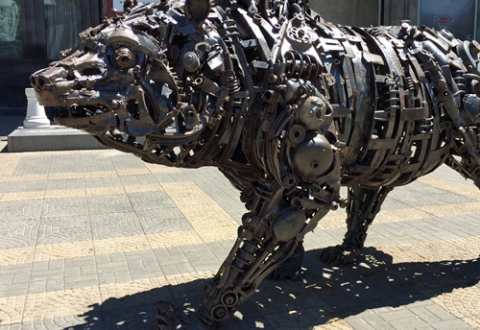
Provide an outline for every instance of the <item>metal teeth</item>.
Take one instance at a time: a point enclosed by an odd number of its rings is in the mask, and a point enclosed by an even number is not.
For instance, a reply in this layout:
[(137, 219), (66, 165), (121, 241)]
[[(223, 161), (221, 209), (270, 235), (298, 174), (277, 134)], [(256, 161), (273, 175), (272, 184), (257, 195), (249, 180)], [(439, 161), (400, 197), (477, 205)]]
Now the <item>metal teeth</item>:
[(297, 185), (299, 181), (298, 177), (294, 174), (293, 173), (289, 173), (283, 177), (282, 182), (283, 187), (289, 189), (294, 187), (297, 186)]
[(296, 146), (303, 142), (305, 138), (306, 134), (306, 130), (303, 126), (299, 124), (294, 124), (290, 129), (288, 135), (289, 140), (292, 145)]

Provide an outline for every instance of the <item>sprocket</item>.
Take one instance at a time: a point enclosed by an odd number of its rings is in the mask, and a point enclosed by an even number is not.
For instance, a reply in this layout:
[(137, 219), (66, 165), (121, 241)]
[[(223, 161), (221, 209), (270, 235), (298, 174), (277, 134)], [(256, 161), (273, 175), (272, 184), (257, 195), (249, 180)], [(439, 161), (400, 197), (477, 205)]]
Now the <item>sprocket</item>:
[(305, 138), (306, 134), (306, 129), (300, 124), (295, 124), (291, 126), (291, 127), (288, 134), (288, 137), (291, 145), (296, 146), (297, 146), (303, 142)]

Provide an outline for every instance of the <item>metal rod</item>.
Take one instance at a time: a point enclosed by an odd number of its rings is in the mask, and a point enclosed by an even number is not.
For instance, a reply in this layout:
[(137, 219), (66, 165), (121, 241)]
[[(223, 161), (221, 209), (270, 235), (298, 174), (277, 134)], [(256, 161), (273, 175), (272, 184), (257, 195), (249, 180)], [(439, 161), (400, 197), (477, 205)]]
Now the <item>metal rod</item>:
[(474, 35), (473, 39), (476, 40), (477, 38), (477, 31), (478, 15), (478, 4), (479, 0), (475, 0), (475, 12), (474, 27), (474, 31), (473, 35)]

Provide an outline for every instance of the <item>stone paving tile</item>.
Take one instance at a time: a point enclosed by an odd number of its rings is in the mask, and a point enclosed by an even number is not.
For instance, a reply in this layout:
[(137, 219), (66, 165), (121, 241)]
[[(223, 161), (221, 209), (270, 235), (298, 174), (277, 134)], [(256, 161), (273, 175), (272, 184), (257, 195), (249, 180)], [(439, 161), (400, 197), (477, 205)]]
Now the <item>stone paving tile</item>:
[(13, 174), (13, 176), (37, 175), (46, 174), (48, 173), (51, 159), (51, 155), (44, 155), (46, 156), (27, 157), (23, 158), (23, 156), (18, 163)]
[(151, 234), (167, 232), (188, 231), (193, 229), (189, 222), (185, 218), (183, 214), (175, 207), (163, 207), (161, 208), (155, 208), (144, 210), (136, 210), (135, 212), (139, 217), (140, 223), (143, 229), (146, 234)]
[[(83, 152), (35, 153), (13, 157), (4, 172), (8, 177), (1, 180), (0, 189), (9, 190), (0, 202), (0, 244), (6, 244), (6, 237), (18, 237), (21, 241), (12, 241), (0, 249), (0, 309), (1, 329), (140, 329), (153, 327), (153, 302), (162, 299), (179, 304), (197, 304), (201, 301), (204, 278), (210, 278), (231, 248), (240, 217), (245, 211), (238, 201), (238, 193), (216, 169), (208, 168), (188, 171), (147, 164), (132, 156), (113, 151)], [(242, 316), (229, 321), (228, 329), (296, 329), (480, 329), (478, 299), (480, 287), (477, 260), (480, 247), (480, 209), (477, 204), (479, 190), (452, 175), (443, 175), (401, 188), (405, 193), (388, 198), (380, 218), (372, 226), (367, 242), (367, 253), (362, 262), (351, 267), (326, 267), (317, 261), (319, 248), (340, 243), (345, 231), (343, 212), (335, 213), (305, 240), (306, 254), (304, 264), (305, 273), (302, 281), (289, 283), (266, 281), (258, 293), (242, 307)], [(45, 170), (34, 172), (38, 167), (29, 163), (38, 159)], [(217, 232), (210, 230), (214, 222)]]
[(126, 213), (133, 212), (133, 208), (131, 203), (126, 193), (121, 195), (114, 195), (98, 196), (88, 197), (87, 200), (88, 206), (88, 210), (90, 214), (103, 214), (122, 213)]
[[(414, 182), (405, 187), (399, 187), (394, 189), (387, 197), (387, 199), (394, 199), (411, 207), (417, 207), (434, 205), (463, 203), (472, 202), (472, 199), (447, 191), (439, 189), (427, 184), (419, 182)], [(480, 190), (479, 195), (480, 197)]]
[(43, 205), (41, 213), (42, 217), (60, 217), (75, 216), (88, 215), (87, 198), (78, 198), (54, 199), (46, 199), (43, 201)]
[[(205, 242), (211, 242), (228, 240), (236, 237), (236, 233), (237, 223), (207, 195), (197, 186), (190, 182), (184, 182), (181, 187), (173, 183), (163, 183), (162, 186), (165, 191), (184, 215), (195, 230)], [(211, 231), (210, 224), (215, 223), (215, 232)]]
[(0, 202), (0, 223), (7, 222), (20, 221), (23, 219), (39, 219), (40, 215), (44, 201), (40, 200), (32, 200), (27, 203), (23, 201), (12, 201)]
[(128, 197), (135, 211), (142, 211), (162, 207), (166, 207), (171, 208), (176, 206), (169, 196), (165, 192), (161, 191), (155, 192), (149, 192), (129, 193)]
[(56, 244), (61, 243), (91, 240), (92, 236), (92, 233), (89, 216), (83, 216), (53, 217), (49, 216), (40, 219), (39, 224), (38, 235), (36, 244), (39, 245)]
[(121, 212), (119, 213), (110, 213), (106, 214), (96, 213), (90, 217), (92, 226), (93, 239), (98, 240), (119, 237), (124, 237), (140, 235), (144, 234), (143, 229), (135, 213), (133, 212)]

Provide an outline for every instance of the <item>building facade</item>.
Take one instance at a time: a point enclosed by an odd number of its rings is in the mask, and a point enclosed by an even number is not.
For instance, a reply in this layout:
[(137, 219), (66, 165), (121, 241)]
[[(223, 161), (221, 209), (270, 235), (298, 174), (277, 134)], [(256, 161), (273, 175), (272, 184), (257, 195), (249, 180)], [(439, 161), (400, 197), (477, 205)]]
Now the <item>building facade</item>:
[[(58, 59), (59, 51), (73, 47), (77, 44), (78, 33), (91, 26), (98, 25), (104, 17), (110, 14), (112, 7), (122, 12), (124, 0), (0, 0), (0, 113), (24, 113), (26, 106), (24, 89), (29, 86), (29, 75), (35, 71), (46, 66), (52, 61)], [(480, 39), (480, 31), (477, 25), (480, 0), (335, 0), (310, 0), (311, 7), (328, 21), (351, 26), (396, 25), (402, 20), (410, 20), (414, 24), (430, 26), (438, 30), (444, 28), (451, 30), (460, 39)], [(156, 0), (144, 0), (144, 2), (153, 2)]]
[(111, 8), (113, 0), (0, 0), (0, 113), (24, 111), (26, 107), (26, 101), (24, 89), (29, 86), (29, 75), (33, 72), (46, 66), (53, 60), (58, 59), (60, 50), (70, 48), (76, 45), (78, 33), (90, 26), (98, 25)]
[(416, 25), (424, 25), (433, 28), (437, 30), (446, 29), (450, 31), (458, 38), (472, 40), (480, 40), (480, 31), (478, 21), (480, 5), (480, 0), (458, 0), (454, 1), (448, 0), (382, 0), (381, 23), (387, 25), (394, 25), (405, 19), (409, 20)]

